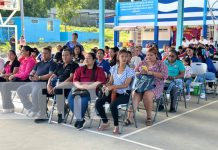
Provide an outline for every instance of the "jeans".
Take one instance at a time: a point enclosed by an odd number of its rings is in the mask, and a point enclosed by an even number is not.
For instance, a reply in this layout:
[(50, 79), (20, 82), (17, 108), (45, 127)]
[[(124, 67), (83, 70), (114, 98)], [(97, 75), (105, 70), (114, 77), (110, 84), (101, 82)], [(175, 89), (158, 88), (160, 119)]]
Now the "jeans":
[(176, 79), (172, 81), (171, 82), (168, 86), (166, 93), (169, 94), (170, 94), (170, 92), (174, 86), (175, 86), (180, 89), (184, 88), (183, 87), (183, 83), (182, 79)]
[(204, 77), (206, 81), (207, 80), (215, 80), (216, 79), (216, 75), (212, 72), (208, 72), (206, 73), (201, 75), (197, 75), (195, 79), (195, 82), (198, 82), (203, 83), (201, 91), (201, 93), (205, 93), (206, 88), (204, 84)]
[(185, 81), (186, 94), (187, 95), (191, 94), (190, 93), (190, 86), (192, 82), (192, 78), (185, 78), (184, 83)]
[(77, 120), (83, 120), (85, 116), (85, 114), (88, 108), (88, 102), (90, 101), (90, 97), (85, 97), (75, 96), (75, 98), (72, 94), (72, 92), (70, 92), (68, 96), (68, 104), (70, 108), (70, 110), (74, 113), (74, 117), (75, 116)]

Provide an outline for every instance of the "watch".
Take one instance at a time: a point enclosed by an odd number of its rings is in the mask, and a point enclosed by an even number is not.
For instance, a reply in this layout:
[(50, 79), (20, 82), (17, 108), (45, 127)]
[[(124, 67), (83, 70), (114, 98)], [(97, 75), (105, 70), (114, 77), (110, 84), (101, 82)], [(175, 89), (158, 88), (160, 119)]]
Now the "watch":
[(41, 80), (41, 76), (38, 76), (38, 79)]

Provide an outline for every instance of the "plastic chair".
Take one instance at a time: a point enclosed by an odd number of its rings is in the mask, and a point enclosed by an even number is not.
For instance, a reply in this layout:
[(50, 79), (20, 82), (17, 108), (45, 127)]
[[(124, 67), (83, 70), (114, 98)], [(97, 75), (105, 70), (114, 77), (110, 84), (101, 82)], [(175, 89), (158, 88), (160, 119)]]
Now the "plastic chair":
[[(191, 87), (195, 87), (195, 86), (199, 87), (199, 90), (201, 91), (203, 87), (204, 84), (205, 92), (205, 98), (207, 101), (206, 86), (205, 78), (205, 74), (207, 71), (207, 64), (203, 63), (191, 63), (192, 71), (194, 75), (196, 75), (194, 82), (191, 83)], [(203, 81), (204, 81), (203, 83), (199, 82), (196, 82), (197, 77), (198, 75), (202, 75), (203, 77)], [(200, 93), (198, 95), (198, 100), (197, 104), (199, 104), (200, 100)]]
[(218, 61), (213, 61), (214, 66), (216, 70), (217, 73), (218, 71)]

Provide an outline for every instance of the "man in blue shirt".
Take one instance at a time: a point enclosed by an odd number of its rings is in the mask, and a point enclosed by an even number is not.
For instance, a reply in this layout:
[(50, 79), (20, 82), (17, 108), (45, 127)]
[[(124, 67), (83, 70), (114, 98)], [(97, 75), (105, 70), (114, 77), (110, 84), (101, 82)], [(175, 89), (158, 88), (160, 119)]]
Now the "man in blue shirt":
[(72, 41), (68, 41), (65, 45), (71, 50), (72, 53), (74, 49), (74, 48), (76, 45), (80, 46), (82, 52), (84, 50), (83, 46), (77, 41), (78, 39), (78, 34), (77, 33), (73, 33), (72, 36)]
[[(46, 89), (46, 83), (55, 70), (56, 68), (56, 64), (51, 58), (51, 49), (47, 47), (43, 49), (42, 54), (42, 61), (40, 62), (35, 66), (30, 74), (29, 78), (32, 82), (23, 85), (18, 88), (17, 93), (19, 96), (24, 107), (27, 111), (27, 116), (32, 117), (36, 117), (35, 122), (38, 123), (49, 120), (48, 119), (46, 113), (47, 104), (46, 103), (46, 96), (43, 96), (42, 89)], [(29, 95), (31, 95), (31, 97), (32, 101), (29, 100)]]
[(105, 54), (104, 50), (102, 49), (98, 49), (97, 54), (97, 64), (98, 66), (103, 68), (103, 69), (107, 74), (108, 76), (110, 73), (110, 66), (109, 62), (103, 59)]

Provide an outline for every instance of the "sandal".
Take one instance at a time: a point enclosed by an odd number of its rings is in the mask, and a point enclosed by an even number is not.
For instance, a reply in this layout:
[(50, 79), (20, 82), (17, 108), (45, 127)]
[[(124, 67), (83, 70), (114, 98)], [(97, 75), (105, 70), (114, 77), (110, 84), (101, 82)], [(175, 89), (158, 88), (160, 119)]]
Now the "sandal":
[(103, 124), (96, 129), (99, 131), (103, 131), (109, 128), (110, 126), (110, 124), (108, 122), (107, 124)]
[(147, 118), (146, 122), (146, 126), (152, 126), (153, 123), (151, 118)]
[(124, 123), (125, 126), (128, 126), (132, 124), (132, 123), (128, 118)]
[(114, 127), (113, 134), (116, 135), (121, 134), (119, 130), (119, 127)]

